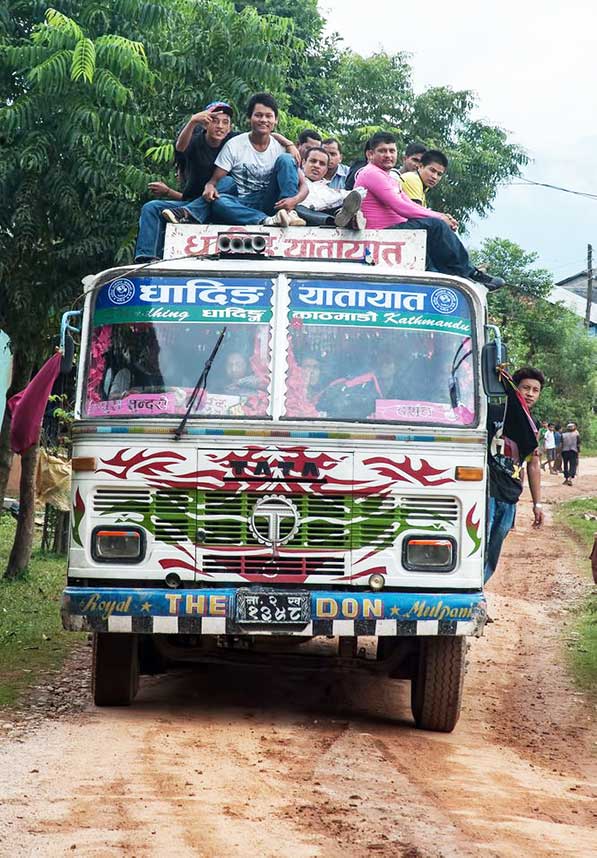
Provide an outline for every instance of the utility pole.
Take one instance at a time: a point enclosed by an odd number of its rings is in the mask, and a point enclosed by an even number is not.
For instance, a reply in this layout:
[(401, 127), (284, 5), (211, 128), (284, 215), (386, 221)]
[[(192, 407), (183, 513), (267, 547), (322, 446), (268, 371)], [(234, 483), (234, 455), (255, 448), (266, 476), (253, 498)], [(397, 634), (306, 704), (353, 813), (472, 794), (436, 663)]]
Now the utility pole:
[(587, 296), (585, 320), (585, 325), (588, 329), (590, 327), (592, 303), (593, 279), (592, 254), (592, 245), (588, 243), (587, 248)]

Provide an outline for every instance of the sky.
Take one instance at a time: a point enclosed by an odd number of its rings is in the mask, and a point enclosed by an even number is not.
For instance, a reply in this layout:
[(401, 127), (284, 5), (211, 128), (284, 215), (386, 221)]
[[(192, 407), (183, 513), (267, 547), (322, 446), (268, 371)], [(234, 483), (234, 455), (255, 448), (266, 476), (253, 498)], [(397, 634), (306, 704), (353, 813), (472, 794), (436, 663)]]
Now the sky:
[[(510, 140), (523, 146), (532, 160), (523, 172), (525, 178), (597, 195), (597, 4), (583, 0), (499, 0), (454, 0), (450, 3), (437, 0), (406, 4), (391, 0), (376, 0), (370, 14), (363, 14), (364, 0), (319, 0), (319, 9), (328, 22), (328, 30), (340, 33), (346, 46), (365, 56), (384, 49), (387, 53), (407, 52), (410, 56), (415, 92), (439, 85), (471, 90), (477, 95), (476, 117), (507, 130)], [(499, 189), (493, 212), (470, 228), (466, 243), (477, 248), (485, 238), (497, 236), (509, 239), (540, 256), (537, 264), (549, 269), (557, 281), (586, 269), (586, 244), (592, 242), (597, 257), (597, 200), (517, 183)]]

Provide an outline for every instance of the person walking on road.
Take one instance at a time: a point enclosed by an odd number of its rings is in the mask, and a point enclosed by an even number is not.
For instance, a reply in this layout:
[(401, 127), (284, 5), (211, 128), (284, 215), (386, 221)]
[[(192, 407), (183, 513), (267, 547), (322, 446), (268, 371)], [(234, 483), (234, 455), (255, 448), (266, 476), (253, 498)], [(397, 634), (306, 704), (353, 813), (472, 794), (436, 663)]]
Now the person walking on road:
[(561, 425), (559, 424), (555, 424), (554, 434), (554, 438), (556, 446), (556, 456), (554, 464), (554, 474), (562, 474), (562, 436)]
[[(546, 460), (545, 464), (551, 474), (555, 473), (556, 445), (554, 424), (550, 423), (544, 435), (544, 447), (546, 456)], [(542, 469), (546, 466), (542, 465)]]
[(568, 423), (566, 431), (562, 433), (562, 454), (564, 473), (564, 485), (573, 486), (573, 480), (576, 476), (580, 449), (580, 436), (575, 422)]

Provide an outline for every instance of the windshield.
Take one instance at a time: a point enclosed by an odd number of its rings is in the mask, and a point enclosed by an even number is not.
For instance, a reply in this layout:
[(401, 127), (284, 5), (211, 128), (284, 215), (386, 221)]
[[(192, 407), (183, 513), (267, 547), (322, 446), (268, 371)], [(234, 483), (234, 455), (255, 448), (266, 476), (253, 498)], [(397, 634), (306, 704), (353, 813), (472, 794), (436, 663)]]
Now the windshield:
[(118, 278), (104, 285), (98, 292), (94, 311), (86, 389), (85, 412), (87, 416), (107, 415), (116, 417), (163, 416), (184, 414), (192, 391), (223, 327), (227, 331), (209, 374), (206, 392), (192, 414), (234, 417), (250, 416), (265, 417), (270, 413), (270, 331), (272, 282), (264, 279), (215, 279), (164, 277)]
[(320, 418), (324, 419), (470, 425), (476, 421), (470, 309), (466, 296), (455, 289), (433, 285), (376, 282), (293, 280), (290, 289), (288, 366), (285, 416), (289, 418)]

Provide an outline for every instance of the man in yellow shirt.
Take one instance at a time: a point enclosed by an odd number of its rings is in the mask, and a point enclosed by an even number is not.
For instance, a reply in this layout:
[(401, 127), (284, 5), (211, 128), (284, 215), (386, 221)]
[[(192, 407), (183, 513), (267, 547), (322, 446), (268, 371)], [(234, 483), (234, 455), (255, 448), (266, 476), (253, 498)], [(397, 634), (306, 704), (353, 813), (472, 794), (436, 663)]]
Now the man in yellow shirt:
[(405, 192), (409, 198), (427, 208), (426, 195), (427, 190), (436, 186), (446, 172), (448, 165), (448, 158), (438, 150), (427, 150), (421, 157), (421, 163), (417, 170), (402, 173), (400, 178)]
[[(416, 171), (407, 172), (400, 175), (400, 179), (404, 193), (412, 200), (427, 208), (426, 191), (436, 186), (445, 174), (448, 166), (448, 159), (442, 151), (430, 149), (421, 156), (421, 164)], [(450, 227), (455, 230), (458, 223), (451, 217)]]

